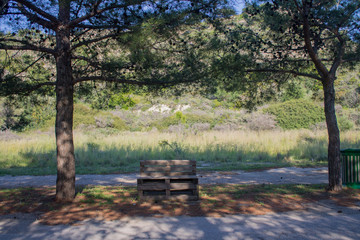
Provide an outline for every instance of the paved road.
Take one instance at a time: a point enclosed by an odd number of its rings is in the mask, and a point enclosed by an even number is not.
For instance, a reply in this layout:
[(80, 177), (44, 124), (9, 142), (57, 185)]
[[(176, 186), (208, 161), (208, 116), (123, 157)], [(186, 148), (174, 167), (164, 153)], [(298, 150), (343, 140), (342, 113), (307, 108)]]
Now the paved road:
[[(298, 168), (290, 167), (288, 168), (284, 168), (272, 169), (264, 171), (247, 172), (243, 171), (219, 172), (202, 172), (198, 173), (199, 181), (200, 184), (217, 184), (222, 183), (245, 184), (260, 184), (264, 183), (279, 184), (291, 183), (304, 184), (312, 184), (327, 183), (327, 168)], [(111, 174), (109, 175), (77, 175), (76, 180), (76, 184), (81, 185), (136, 185), (137, 174)], [(10, 188), (26, 186), (30, 187), (55, 186), (56, 182), (56, 176), (0, 176), (0, 188)]]
[(340, 240), (360, 239), (360, 207), (347, 208), (337, 206), (327, 200), (314, 204), (309, 204), (307, 210), (297, 211), (259, 216), (247, 215), (238, 215), (219, 218), (205, 217), (169, 217), (159, 218), (139, 217), (113, 221), (85, 221), (75, 226), (66, 225), (48, 226), (39, 224), (34, 215), (14, 215), (0, 216), (0, 239), (5, 240), (12, 239), (23, 240), (27, 239), (90, 240), (137, 239), (202, 239), (206, 240), (219, 239), (312, 239)]
[[(360, 205), (351, 208), (338, 206), (329, 200), (319, 202), (306, 205), (306, 210), (296, 211), (259, 216), (249, 215), (236, 215), (218, 218), (206, 217), (166, 217), (162, 218), (146, 217), (127, 218), (115, 221), (106, 221), (92, 220), (80, 222), (76, 225), (66, 225), (48, 226), (38, 223), (36, 214), (20, 214), (0, 216), (0, 240), (15, 239), (19, 240), (32, 239), (96, 240), (119, 239), (202, 239), (206, 240), (219, 239), (317, 239), (337, 240), (360, 239)], [(285, 183), (298, 183), (307, 184), (327, 182), (327, 168), (280, 168), (257, 172), (245, 172), (241, 171), (225, 172), (199, 173), (200, 184), (225, 183), (259, 184), (264, 183), (280, 184)], [(123, 174), (121, 175), (77, 175), (77, 184), (136, 185), (136, 174)], [(55, 186), (55, 176), (43, 176), (39, 177), (27, 176), (12, 177), (3, 175), (0, 179), (0, 187), (5, 188), (23, 186)]]

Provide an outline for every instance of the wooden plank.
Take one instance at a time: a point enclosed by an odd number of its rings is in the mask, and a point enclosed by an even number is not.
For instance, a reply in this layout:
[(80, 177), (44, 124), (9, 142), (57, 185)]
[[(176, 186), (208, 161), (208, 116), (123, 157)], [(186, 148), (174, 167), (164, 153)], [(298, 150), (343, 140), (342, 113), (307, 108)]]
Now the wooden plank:
[(193, 189), (197, 189), (197, 185), (193, 183), (170, 183), (170, 190), (184, 190)]
[(186, 171), (191, 172), (195, 172), (196, 170), (195, 166), (189, 165), (191, 166), (187, 166), (181, 165), (182, 166), (175, 165), (171, 165), (170, 168), (171, 171), (177, 171), (181, 172)]
[(140, 177), (144, 178), (145, 177), (162, 178), (167, 179), (169, 177), (180, 177), (182, 176), (186, 178), (186, 177), (190, 175), (194, 175), (194, 173), (192, 172), (172, 172), (168, 173), (154, 172), (141, 172), (140, 175)]
[(155, 178), (160, 178), (167, 179), (168, 175), (164, 173), (154, 172), (141, 172), (140, 175), (140, 177)]
[(142, 160), (141, 162), (140, 160), (140, 165), (196, 165), (196, 161), (194, 160)]
[(167, 175), (170, 176), (182, 176), (187, 175), (185, 176), (190, 175), (194, 175), (194, 173), (192, 172), (171, 172)]
[(147, 167), (149, 166), (144, 166), (139, 169), (143, 172), (151, 171), (160, 172), (168, 172), (172, 169), (171, 168), (170, 166), (159, 166), (153, 167), (155, 166)]
[(191, 172), (195, 172), (196, 170), (196, 168), (192, 166), (183, 166), (185, 165), (179, 166), (172, 165), (170, 166), (144, 166), (140, 168), (141, 172), (149, 172), (147, 171), (154, 172)]
[(174, 190), (187, 190), (192, 189), (190, 190), (197, 189), (197, 185), (193, 183), (169, 183), (168, 185), (164, 183), (153, 183), (151, 184), (142, 184), (137, 186), (137, 189), (140, 190), (167, 190), (165, 189)]
[[(164, 179), (174, 179), (172, 180), (180, 179), (178, 180), (183, 179), (198, 179), (198, 177), (197, 176), (192, 174), (190, 175), (173, 176), (161, 176), (154, 178), (151, 176), (141, 176), (141, 173), (140, 176), (138, 179), (149, 180), (155, 180), (159, 179), (157, 180)], [(148, 175), (146, 174), (145, 174), (143, 175)]]
[(164, 183), (157, 183), (145, 184), (147, 183), (139, 185), (138, 186), (138, 190), (165, 190), (167, 187), (168, 186)]

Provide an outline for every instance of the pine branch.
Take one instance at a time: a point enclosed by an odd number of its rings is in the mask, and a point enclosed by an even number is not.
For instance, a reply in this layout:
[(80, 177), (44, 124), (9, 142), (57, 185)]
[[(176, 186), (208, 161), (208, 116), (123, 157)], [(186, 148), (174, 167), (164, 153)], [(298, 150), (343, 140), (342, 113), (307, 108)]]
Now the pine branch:
[[(48, 48), (34, 45), (24, 40), (12, 39), (0, 38), (0, 49), (9, 50), (31, 50), (40, 52), (47, 53), (54, 55), (56, 55), (56, 51), (53, 49)], [(19, 43), (23, 45), (10, 45), (4, 44), (1, 42), (10, 42)]]
[(301, 76), (312, 78), (317, 80), (322, 81), (322, 80), (323, 79), (318, 76), (313, 74), (303, 73), (292, 70), (274, 69), (249, 69), (244, 71), (248, 73), (255, 72), (261, 72), (278, 73), (286, 73)]
[(17, 2), (22, 5), (26, 6), (26, 7), (40, 15), (45, 18), (54, 23), (58, 24), (58, 19), (52, 15), (44, 11), (37, 7), (33, 4), (28, 1), (24, 0), (14, 0)]

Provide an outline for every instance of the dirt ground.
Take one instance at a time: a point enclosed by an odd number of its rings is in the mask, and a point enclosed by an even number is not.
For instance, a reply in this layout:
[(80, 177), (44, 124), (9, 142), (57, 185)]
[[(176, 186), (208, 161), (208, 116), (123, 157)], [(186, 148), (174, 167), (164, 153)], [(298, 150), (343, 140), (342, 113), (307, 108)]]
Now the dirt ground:
[(204, 185), (200, 187), (200, 200), (191, 202), (172, 201), (152, 202), (141, 202), (137, 200), (137, 192), (135, 187), (125, 187), (103, 186), (79, 188), (75, 199), (72, 203), (62, 204), (54, 202), (55, 189), (46, 187), (40, 188), (29, 188), (0, 190), (0, 215), (19, 213), (29, 213), (38, 214), (38, 219), (41, 223), (50, 225), (65, 224), (76, 224), (81, 221), (89, 219), (104, 220), (117, 220), (125, 217), (140, 216), (162, 217), (173, 216), (204, 216), (219, 217), (236, 214), (244, 214), (261, 215), (269, 213), (290, 211), (306, 209), (307, 204), (322, 200), (331, 200), (343, 206), (356, 206), (360, 200), (360, 190), (346, 189), (337, 193), (325, 192), (325, 185), (285, 185), (281, 186), (259, 185), (243, 185), (224, 184), (220, 185)]

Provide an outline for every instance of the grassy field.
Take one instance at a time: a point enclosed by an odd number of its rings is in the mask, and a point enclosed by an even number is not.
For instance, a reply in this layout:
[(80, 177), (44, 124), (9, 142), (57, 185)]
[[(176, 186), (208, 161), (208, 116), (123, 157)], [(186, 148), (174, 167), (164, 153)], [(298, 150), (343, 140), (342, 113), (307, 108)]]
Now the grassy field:
[[(295, 130), (283, 131), (233, 131), (223, 132), (215, 131), (201, 132), (196, 134), (186, 133), (181, 134), (153, 132), (121, 132), (110, 134), (95, 130), (88, 133), (80, 132), (74, 133), (77, 174), (99, 174), (133, 172), (138, 171), (139, 161), (146, 159), (190, 159), (197, 160), (198, 170), (232, 170), (243, 169), (247, 170), (271, 167), (296, 166), (304, 167), (311, 166), (326, 166), (327, 150), (327, 138), (326, 131)], [(39, 175), (56, 174), (56, 157), (55, 138), (53, 134), (35, 133), (21, 135), (16, 139), (0, 140), (0, 175)], [(341, 134), (341, 148), (360, 148), (360, 135), (358, 131), (349, 131)]]

